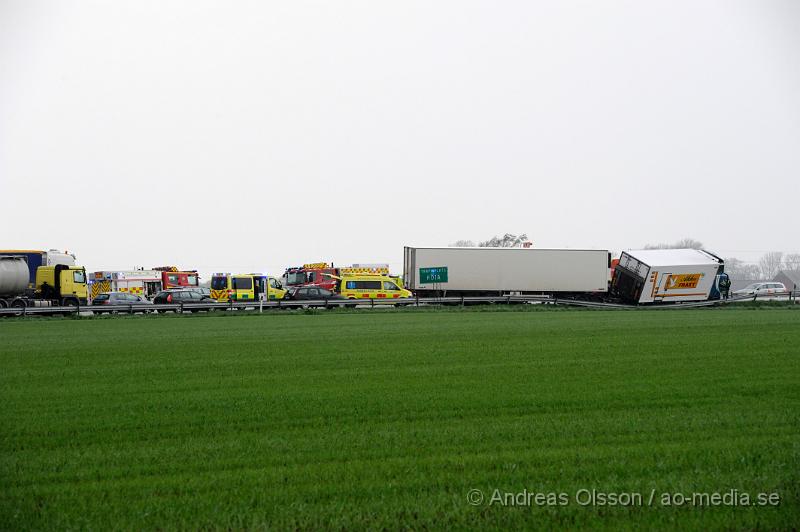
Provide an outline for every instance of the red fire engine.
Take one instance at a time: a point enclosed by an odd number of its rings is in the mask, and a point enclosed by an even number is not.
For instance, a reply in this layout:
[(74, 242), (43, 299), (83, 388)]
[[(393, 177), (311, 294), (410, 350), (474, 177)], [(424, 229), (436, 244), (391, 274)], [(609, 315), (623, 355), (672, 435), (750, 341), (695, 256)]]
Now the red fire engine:
[(199, 277), (196, 270), (190, 271), (179, 271), (177, 267), (173, 266), (164, 266), (160, 267), (155, 267), (151, 270), (161, 271), (163, 289), (183, 287), (195, 287), (199, 286)]
[(332, 291), (336, 291), (337, 281), (337, 277), (347, 273), (355, 274), (360, 273), (387, 274), (390, 272), (387, 264), (357, 264), (347, 267), (338, 268), (331, 264), (322, 262), (305, 264), (301, 267), (293, 267), (287, 268), (283, 276), (285, 287), (291, 287), (313, 285)]

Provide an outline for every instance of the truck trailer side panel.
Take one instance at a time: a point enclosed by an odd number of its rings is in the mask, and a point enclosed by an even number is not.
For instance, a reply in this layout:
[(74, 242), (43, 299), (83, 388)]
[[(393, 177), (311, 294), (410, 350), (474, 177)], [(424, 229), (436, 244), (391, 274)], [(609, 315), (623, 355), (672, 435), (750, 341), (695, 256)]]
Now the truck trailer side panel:
[[(407, 289), (417, 291), (434, 290), (452, 293), (511, 292), (535, 293), (594, 292), (606, 292), (608, 287), (609, 253), (605, 250), (524, 249), (520, 248), (420, 248), (406, 247), (404, 251), (404, 281)], [(421, 282), (420, 270), (427, 268), (447, 268), (447, 281), (433, 284)]]
[(708, 299), (715, 284), (717, 275), (723, 271), (723, 261), (714, 255), (703, 250), (684, 249), (674, 250), (643, 250), (627, 251), (622, 253), (612, 286), (614, 294), (626, 301), (639, 304), (677, 302), (703, 301)]

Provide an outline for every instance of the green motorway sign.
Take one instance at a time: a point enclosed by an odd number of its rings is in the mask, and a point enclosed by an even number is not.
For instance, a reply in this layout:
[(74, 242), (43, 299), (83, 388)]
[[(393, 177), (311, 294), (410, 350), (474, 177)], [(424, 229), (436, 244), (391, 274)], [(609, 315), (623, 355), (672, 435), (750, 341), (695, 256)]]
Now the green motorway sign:
[(419, 280), (420, 284), (443, 283), (448, 283), (448, 267), (441, 267), (419, 268)]

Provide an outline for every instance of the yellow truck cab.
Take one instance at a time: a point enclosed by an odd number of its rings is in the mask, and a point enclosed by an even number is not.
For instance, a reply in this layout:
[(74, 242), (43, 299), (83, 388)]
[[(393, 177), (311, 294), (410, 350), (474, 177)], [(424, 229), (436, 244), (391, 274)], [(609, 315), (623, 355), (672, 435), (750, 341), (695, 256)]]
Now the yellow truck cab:
[(36, 292), (41, 299), (57, 300), (64, 305), (83, 305), (87, 303), (88, 291), (85, 268), (77, 266), (57, 265), (53, 266), (41, 266), (36, 271)]
[(346, 274), (341, 276), (340, 280), (337, 284), (339, 293), (343, 296), (349, 299), (395, 299), (412, 297), (412, 293), (408, 290), (402, 288), (400, 278), (382, 274)]
[(228, 299), (234, 301), (247, 301), (276, 300), (283, 299), (286, 293), (281, 284), (275, 277), (258, 274), (239, 274), (230, 277), (230, 290), (228, 290)]

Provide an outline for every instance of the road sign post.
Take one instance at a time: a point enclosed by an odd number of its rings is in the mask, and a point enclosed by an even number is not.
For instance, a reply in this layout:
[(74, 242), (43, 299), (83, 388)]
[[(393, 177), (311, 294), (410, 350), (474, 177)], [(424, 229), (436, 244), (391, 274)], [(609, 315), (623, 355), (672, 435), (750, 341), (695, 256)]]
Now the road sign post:
[(420, 284), (444, 283), (448, 283), (448, 267), (445, 266), (441, 267), (437, 267), (419, 268), (419, 280)]

